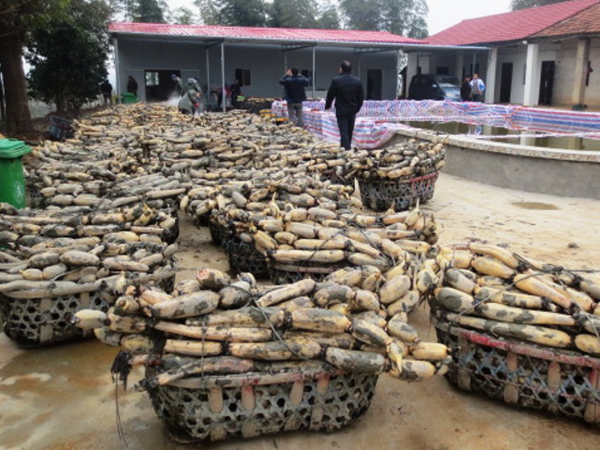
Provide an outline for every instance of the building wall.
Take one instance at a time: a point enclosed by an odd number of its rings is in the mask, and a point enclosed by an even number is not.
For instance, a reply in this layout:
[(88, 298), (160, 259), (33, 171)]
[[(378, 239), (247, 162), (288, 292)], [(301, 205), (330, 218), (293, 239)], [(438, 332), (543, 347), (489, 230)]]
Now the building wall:
[[(127, 76), (132, 74), (139, 83), (139, 98), (145, 101), (145, 84), (144, 73), (147, 69), (170, 70), (180, 70), (182, 78), (196, 77), (204, 89), (209, 77), (211, 87), (216, 90), (221, 84), (221, 46), (217, 45), (208, 49), (209, 59), (209, 70), (207, 75), (206, 51), (203, 44), (183, 43), (171, 43), (156, 41), (143, 41), (121, 38), (118, 43), (120, 92), (126, 92)], [(236, 69), (249, 69), (251, 73), (251, 85), (242, 87), (243, 94), (247, 96), (272, 97), (281, 97), (282, 89), (278, 82), (284, 72), (286, 57), (280, 46), (255, 46), (247, 44), (225, 44), (225, 83), (230, 84), (234, 81)], [(338, 75), (339, 64), (346, 58), (353, 64), (355, 75), (359, 75), (367, 91), (367, 69), (382, 69), (382, 99), (395, 99), (397, 78), (396, 73), (397, 51), (390, 51), (357, 55), (350, 49), (340, 49), (316, 47), (316, 97), (324, 96), (333, 77)], [(297, 66), (301, 69), (312, 70), (312, 48), (287, 52), (287, 67)], [(307, 89), (307, 96), (312, 97), (312, 86)]]

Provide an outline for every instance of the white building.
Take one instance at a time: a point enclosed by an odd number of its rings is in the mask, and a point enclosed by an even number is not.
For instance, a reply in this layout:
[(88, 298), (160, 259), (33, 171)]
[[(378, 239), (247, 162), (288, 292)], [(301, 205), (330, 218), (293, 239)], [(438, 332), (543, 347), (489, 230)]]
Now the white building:
[(514, 103), (528, 106), (549, 105), (600, 107), (600, 12), (600, 0), (577, 0), (464, 21), (427, 39), (428, 44), (436, 46), (489, 46), (489, 52), (475, 52), (467, 50), (446, 52), (414, 52), (409, 55), (409, 73), (416, 73), (420, 69), (422, 73), (449, 73), (462, 78), (476, 71), (487, 84), (486, 103)]
[(202, 87), (210, 86), (211, 91), (218, 90), (237, 79), (241, 81), (242, 93), (247, 96), (282, 97), (282, 88), (278, 83), (286, 68), (297, 67), (313, 81), (307, 92), (308, 97), (323, 97), (333, 77), (337, 75), (341, 60), (349, 60), (353, 66), (353, 73), (363, 80), (367, 99), (395, 99), (399, 91), (398, 68), (401, 52), (413, 49), (433, 50), (437, 49), (420, 41), (384, 32), (362, 31), (208, 26), (132, 23), (112, 23), (108, 28), (115, 48), (116, 89), (118, 96), (126, 91), (128, 77), (133, 76), (138, 84), (138, 96), (141, 100), (158, 101), (168, 99), (175, 89), (171, 74), (180, 75), (184, 80), (190, 77), (198, 79)]

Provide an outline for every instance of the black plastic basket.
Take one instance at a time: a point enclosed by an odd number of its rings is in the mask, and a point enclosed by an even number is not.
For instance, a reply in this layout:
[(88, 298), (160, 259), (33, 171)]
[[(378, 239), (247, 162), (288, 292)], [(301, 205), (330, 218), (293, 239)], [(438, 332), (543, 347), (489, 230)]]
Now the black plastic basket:
[[(187, 378), (150, 390), (149, 394), (156, 413), (165, 422), (174, 441), (182, 443), (195, 443), (240, 438), (249, 438), (283, 431), (304, 430), (332, 432), (348, 426), (367, 412), (374, 396), (378, 375), (359, 373), (345, 373), (325, 366), (321, 369), (298, 369), (281, 373), (255, 373)], [(147, 375), (155, 374), (151, 369), (147, 369)]]
[(470, 330), (436, 317), (431, 317), (439, 340), (453, 350), (454, 361), (445, 377), (453, 384), (463, 390), (474, 392), (523, 408), (534, 409), (579, 419), (600, 426), (600, 359), (588, 356), (580, 352), (544, 347), (516, 340), (496, 337), (483, 332)]
[(49, 133), (52, 139), (60, 141), (66, 139), (73, 138), (74, 132), (72, 125), (72, 121), (55, 116), (51, 116), (49, 126)]
[(231, 270), (235, 273), (242, 273), (244, 272), (251, 273), (257, 278), (266, 278), (268, 275), (268, 271), (266, 259), (255, 247), (252, 243), (247, 243), (234, 236), (225, 239), (222, 243), (223, 248), (227, 256)]
[(393, 204), (396, 211), (400, 211), (407, 210), (415, 206), (418, 202), (422, 204), (433, 198), (436, 183), (438, 176), (438, 172), (433, 172), (426, 175), (409, 179), (399, 179), (395, 180), (385, 179), (359, 179), (360, 192), (363, 205), (375, 211), (387, 211)]

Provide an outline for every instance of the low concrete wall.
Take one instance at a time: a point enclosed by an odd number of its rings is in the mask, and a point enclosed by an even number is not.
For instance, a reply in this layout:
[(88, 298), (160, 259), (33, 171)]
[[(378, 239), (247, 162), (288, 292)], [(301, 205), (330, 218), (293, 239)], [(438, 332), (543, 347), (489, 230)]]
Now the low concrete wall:
[[(600, 199), (600, 152), (546, 149), (492, 142), (484, 142), (472, 139), (449, 136), (447, 144), (446, 166), (442, 171), (468, 179), (500, 187), (545, 194)], [(414, 137), (427, 140), (439, 140), (441, 136), (426, 131), (411, 129), (404, 131), (399, 131), (397, 135), (388, 145)]]

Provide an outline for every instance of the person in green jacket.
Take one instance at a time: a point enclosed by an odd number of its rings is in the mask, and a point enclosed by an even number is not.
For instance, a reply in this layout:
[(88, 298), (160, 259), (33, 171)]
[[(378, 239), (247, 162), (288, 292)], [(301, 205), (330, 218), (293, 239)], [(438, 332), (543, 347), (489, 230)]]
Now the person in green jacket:
[(195, 114), (198, 109), (201, 96), (200, 92), (193, 88), (189, 88), (182, 96), (178, 104), (178, 108), (181, 113), (191, 115)]

